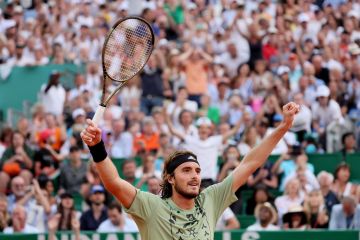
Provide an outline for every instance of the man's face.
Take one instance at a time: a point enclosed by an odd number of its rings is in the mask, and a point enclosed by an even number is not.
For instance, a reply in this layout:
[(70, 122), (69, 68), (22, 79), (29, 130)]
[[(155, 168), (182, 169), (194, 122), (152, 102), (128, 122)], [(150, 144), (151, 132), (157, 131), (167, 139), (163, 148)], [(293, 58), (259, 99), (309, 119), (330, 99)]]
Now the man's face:
[(133, 162), (128, 162), (130, 163), (126, 163), (123, 167), (123, 174), (125, 178), (126, 179), (130, 179), (135, 178), (136, 164)]
[(120, 224), (122, 216), (120, 212), (119, 213), (118, 209), (114, 208), (115, 209), (109, 209), (108, 212), (108, 217), (112, 224), (116, 226), (118, 226)]
[(347, 201), (345, 201), (342, 203), (343, 207), (343, 212), (344, 212), (346, 216), (350, 216), (354, 214), (355, 210), (355, 204), (352, 203)]
[(198, 132), (200, 139), (205, 139), (209, 137), (211, 131), (210, 126), (206, 125), (207, 124), (203, 124), (199, 126), (198, 131)]
[(160, 187), (159, 180), (155, 178), (150, 178), (147, 182), (148, 186), (148, 190), (149, 192), (154, 194), (157, 195), (159, 193), (160, 189)]
[(262, 207), (259, 212), (259, 221), (262, 223), (269, 223), (272, 217), (272, 214), (268, 207)]
[(105, 194), (102, 192), (96, 192), (92, 194), (91, 197), (91, 202), (96, 205), (100, 205), (100, 204), (104, 203), (105, 199)]
[(12, 219), (13, 217), (13, 221), (17, 221), (21, 229), (23, 229), (25, 227), (26, 219), (26, 213), (23, 208), (15, 208), (13, 212)]
[(16, 197), (23, 197), (25, 194), (25, 184), (24, 180), (20, 177), (21, 178), (14, 178), (11, 184), (11, 189), (13, 193)]
[(174, 186), (173, 191), (175, 191), (180, 195), (188, 199), (192, 199), (198, 196), (200, 191), (200, 187), (201, 181), (200, 174), (201, 170), (199, 165), (197, 163), (193, 162), (185, 162), (177, 167), (174, 172), (174, 177), (171, 178), (170, 183)]

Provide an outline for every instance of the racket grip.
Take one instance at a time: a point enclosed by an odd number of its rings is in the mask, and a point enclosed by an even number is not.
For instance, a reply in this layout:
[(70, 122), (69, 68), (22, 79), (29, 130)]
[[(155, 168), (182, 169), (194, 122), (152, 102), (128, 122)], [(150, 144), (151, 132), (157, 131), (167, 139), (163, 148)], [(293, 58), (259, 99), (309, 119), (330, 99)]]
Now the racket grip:
[(106, 107), (105, 107), (101, 105), (100, 104), (97, 108), (97, 109), (94, 116), (93, 117), (92, 121), (93, 121), (95, 125), (99, 125), (98, 124), (103, 117)]

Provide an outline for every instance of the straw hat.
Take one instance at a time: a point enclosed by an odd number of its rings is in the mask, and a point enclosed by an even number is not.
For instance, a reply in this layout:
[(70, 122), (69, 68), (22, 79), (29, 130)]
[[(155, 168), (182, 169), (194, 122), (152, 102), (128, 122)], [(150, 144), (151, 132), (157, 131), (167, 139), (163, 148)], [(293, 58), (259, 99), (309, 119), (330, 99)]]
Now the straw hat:
[(272, 213), (272, 218), (270, 222), (272, 224), (276, 223), (277, 221), (277, 213), (275, 209), (269, 202), (264, 202), (266, 203), (257, 204), (256, 208), (255, 209), (254, 214), (257, 220), (258, 218), (259, 220), (259, 216), (261, 208), (266, 207), (269, 211), (270, 209), (271, 215)]

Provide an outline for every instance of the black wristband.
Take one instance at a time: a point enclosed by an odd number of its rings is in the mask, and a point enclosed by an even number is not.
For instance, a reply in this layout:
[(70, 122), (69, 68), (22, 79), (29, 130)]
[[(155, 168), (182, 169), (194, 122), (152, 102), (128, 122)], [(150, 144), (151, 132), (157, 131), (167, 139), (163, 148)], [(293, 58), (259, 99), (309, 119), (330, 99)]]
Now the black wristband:
[(100, 162), (106, 159), (107, 155), (107, 154), (104, 143), (102, 140), (100, 142), (93, 146), (89, 146), (89, 149), (95, 163), (96, 162)]

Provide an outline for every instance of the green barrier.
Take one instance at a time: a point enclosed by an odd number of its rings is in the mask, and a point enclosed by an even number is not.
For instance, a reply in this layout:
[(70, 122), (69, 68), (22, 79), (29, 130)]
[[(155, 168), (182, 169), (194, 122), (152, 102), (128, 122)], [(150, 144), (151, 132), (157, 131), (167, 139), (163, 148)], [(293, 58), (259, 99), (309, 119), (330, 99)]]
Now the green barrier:
[(65, 87), (71, 87), (73, 84), (74, 74), (80, 72), (84, 72), (84, 68), (85, 67), (73, 64), (56, 65), (50, 64), (51, 65), (32, 67), (14, 67), (11, 72), (10, 76), (5, 80), (0, 80), (0, 108), (6, 115), (6, 110), (9, 108), (13, 108), (22, 111), (23, 107), (22, 105), (24, 100), (34, 103), (37, 101), (37, 94), (39, 91), (42, 84), (47, 83), (50, 73), (55, 70), (63, 73), (63, 78), (62, 76), (61, 81)]
[[(360, 232), (358, 231), (338, 231), (316, 230), (310, 230), (308, 231), (284, 231), (262, 232), (247, 231), (217, 232), (215, 233), (214, 240), (290, 240), (288, 239), (295, 240), (358, 240)], [(81, 240), (139, 240), (140, 236), (138, 234), (122, 233), (113, 233), (109, 234), (103, 233), (102, 234), (90, 232), (85, 232), (81, 234)], [(0, 234), (0, 240), (46, 240), (48, 239), (46, 234)], [(74, 239), (71, 233), (63, 232), (57, 234), (57, 240), (67, 240)]]

